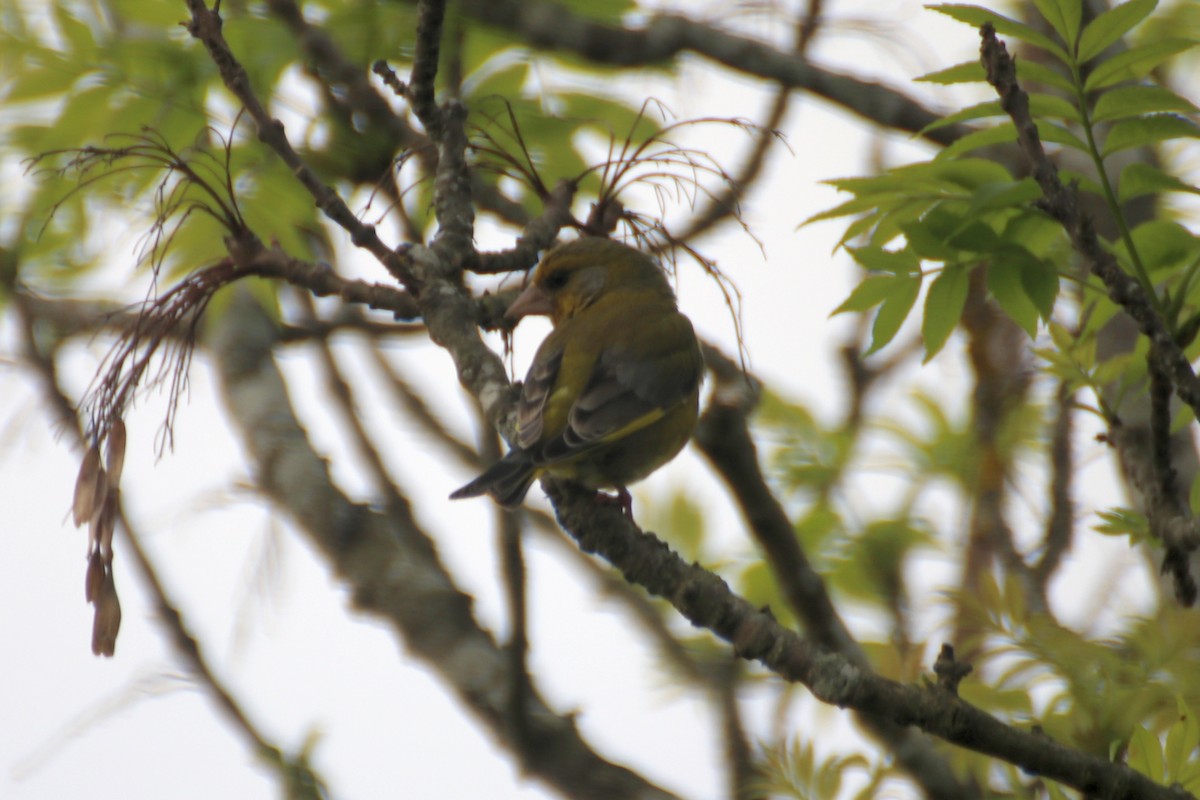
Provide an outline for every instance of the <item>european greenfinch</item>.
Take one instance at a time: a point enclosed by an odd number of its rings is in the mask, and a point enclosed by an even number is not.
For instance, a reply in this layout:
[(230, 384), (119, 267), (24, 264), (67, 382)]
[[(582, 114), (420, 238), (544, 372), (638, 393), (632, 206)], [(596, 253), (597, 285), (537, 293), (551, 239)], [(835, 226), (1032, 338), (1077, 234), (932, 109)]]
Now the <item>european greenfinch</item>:
[(502, 507), (518, 507), (534, 480), (545, 474), (574, 481), (589, 488), (616, 488), (627, 507), (626, 485), (643, 478), (673, 458), (684, 447), (696, 425), (703, 360), (692, 324), (677, 308), (676, 299), (664, 273), (650, 257), (630, 247), (607, 239), (584, 237), (552, 249), (539, 264), (532, 281), (505, 312), (511, 320), (530, 315), (548, 315), (555, 327), (538, 349), (520, 392), (513, 449), (501, 460), (450, 496), (455, 499), (490, 494)]

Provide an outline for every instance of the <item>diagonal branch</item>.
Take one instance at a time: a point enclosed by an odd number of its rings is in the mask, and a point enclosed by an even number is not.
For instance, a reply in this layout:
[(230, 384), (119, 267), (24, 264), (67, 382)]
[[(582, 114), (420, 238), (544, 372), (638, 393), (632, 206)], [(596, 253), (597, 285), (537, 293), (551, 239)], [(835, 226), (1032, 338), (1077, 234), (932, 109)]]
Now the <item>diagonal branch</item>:
[(1064, 746), (1037, 732), (1021, 730), (986, 713), (936, 685), (906, 685), (872, 674), (845, 657), (807, 642), (733, 592), (721, 578), (695, 564), (688, 564), (653, 534), (640, 531), (619, 508), (596, 505), (592, 493), (567, 483), (543, 482), (563, 526), (586, 552), (597, 553), (611, 563), (631, 582), (670, 602), (686, 619), (731, 643), (739, 657), (758, 662), (788, 680), (804, 684), (821, 702), (855, 710), (903, 726), (911, 725), (953, 744), (1012, 763), (1028, 773), (1052, 779), (1090, 795), (1117, 800), (1186, 800), (1195, 797), (1178, 785), (1164, 788), (1132, 768)]
[(224, 324), (214, 331), (213, 353), (220, 376), (227, 410), (240, 426), (248, 451), (258, 470), (257, 481), (263, 492), (290, 516), (354, 591), (354, 603), (363, 611), (387, 621), (412, 654), (436, 671), (470, 712), (516, 757), (522, 768), (569, 797), (604, 800), (615, 797), (663, 800), (672, 796), (631, 771), (604, 760), (584, 741), (571, 718), (555, 714), (532, 686), (526, 693), (523, 711), (524, 739), (515, 738), (508, 701), (512, 684), (510, 659), (487, 631), (480, 627), (472, 612), (471, 599), (457, 588), (430, 540), (403, 505), (386, 515), (349, 501), (332, 482), (325, 463), (313, 449), (292, 410), (282, 378), (272, 358), (278, 329), (245, 292), (237, 294)]
[[(301, 756), (290, 755), (269, 740), (266, 735), (255, 723), (230, 688), (215, 672), (200, 641), (192, 635), (182, 614), (160, 579), (156, 568), (141, 544), (143, 538), (125, 513), (123, 500), (117, 499), (116, 520), (125, 534), (124, 539), (156, 612), (156, 617), (176, 655), (186, 666), (196, 681), (206, 689), (219, 710), (255, 753), (274, 767), (284, 781), (299, 779), (313, 790), (311, 797), (317, 797), (316, 787), (323, 787), (323, 781), (309, 767)], [(24, 357), (39, 376), (48, 413), (56, 419), (55, 427), (68, 432), (68, 436), (82, 451), (87, 448), (73, 403), (62, 390), (54, 357), (38, 347), (33, 326), (41, 320), (59, 320), (56, 315), (44, 316), (32, 296), (17, 291), (12, 296), (24, 341)], [(288, 796), (305, 797), (294, 792)]]
[(1076, 250), (1106, 286), (1110, 298), (1135, 320), (1152, 345), (1151, 356), (1157, 369), (1161, 370), (1172, 382), (1176, 396), (1200, 414), (1200, 382), (1185, 355), (1161, 317), (1155, 310), (1140, 283), (1121, 269), (1112, 253), (1102, 246), (1091, 219), (1081, 209), (1075, 189), (1062, 184), (1057, 168), (1046, 154), (1030, 112), (1028, 95), (1018, 85), (1014, 62), (988, 23), (982, 30), (982, 58), (989, 81), (1000, 97), (1003, 109), (1012, 119), (1017, 130), (1019, 145), (1033, 166), (1033, 176), (1042, 190), (1044, 198), (1043, 208), (1063, 226)]
[(916, 134), (943, 146), (961, 137), (968, 130), (962, 126), (948, 126), (930, 131), (923, 130), (941, 117), (895, 89), (817, 67), (798, 54), (775, 49), (769, 43), (739, 36), (679, 15), (667, 14), (654, 15), (641, 27), (619, 27), (588, 19), (562, 5), (544, 0), (463, 0), (460, 4), (463, 12), (522, 37), (534, 46), (571, 52), (597, 63), (628, 67), (657, 65), (689, 51), (744, 74), (755, 76), (786, 86), (812, 92), (878, 125)]
[(256, 124), (260, 140), (274, 150), (313, 197), (316, 204), (326, 216), (349, 233), (354, 244), (373, 254), (403, 286), (416, 294), (421, 290), (421, 282), (406, 261), (382, 242), (373, 226), (360, 221), (333, 188), (323, 183), (301, 158), (289, 142), (282, 122), (270, 116), (251, 86), (246, 72), (229, 47), (222, 33), (222, 21), (218, 12), (208, 8), (203, 0), (187, 0), (192, 17), (187, 27), (188, 32), (205, 45), (225, 85), (238, 99)]
[[(810, 635), (822, 646), (840, 655), (867, 674), (872, 670), (864, 654), (837, 612), (821, 575), (813, 568), (797, 539), (791, 522), (763, 476), (746, 418), (757, 400), (755, 391), (739, 367), (713, 347), (705, 347), (705, 359), (715, 377), (714, 399), (702, 416), (696, 434), (696, 443), (732, 492), (752, 534), (794, 614), (801, 619)], [(928, 797), (943, 800), (958, 800), (978, 796), (978, 789), (957, 779), (946, 760), (931, 747), (930, 741), (883, 718), (860, 714), (860, 721), (876, 738), (885, 743), (911, 777), (921, 785)]]

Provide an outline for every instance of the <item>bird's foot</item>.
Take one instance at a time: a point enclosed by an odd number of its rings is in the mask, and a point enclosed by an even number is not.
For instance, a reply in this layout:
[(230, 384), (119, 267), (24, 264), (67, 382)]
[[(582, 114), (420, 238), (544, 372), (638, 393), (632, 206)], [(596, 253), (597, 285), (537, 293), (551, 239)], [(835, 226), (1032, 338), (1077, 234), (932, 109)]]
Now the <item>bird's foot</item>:
[(632, 496), (624, 486), (617, 486), (615, 495), (611, 495), (601, 491), (596, 492), (595, 496), (595, 502), (600, 504), (617, 506), (623, 514), (630, 522), (634, 522), (632, 511)]

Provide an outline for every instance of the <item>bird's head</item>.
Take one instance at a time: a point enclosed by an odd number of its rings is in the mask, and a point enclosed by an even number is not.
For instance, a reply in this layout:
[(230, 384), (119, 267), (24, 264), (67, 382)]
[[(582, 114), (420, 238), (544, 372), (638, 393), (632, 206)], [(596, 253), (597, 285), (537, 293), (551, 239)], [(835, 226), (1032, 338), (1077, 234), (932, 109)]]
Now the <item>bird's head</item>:
[(556, 325), (592, 304), (599, 296), (612, 291), (650, 291), (674, 300), (674, 296), (663, 272), (651, 258), (635, 249), (611, 240), (593, 237), (585, 237), (562, 245), (548, 252), (536, 270), (531, 282), (506, 311), (506, 317), (512, 320), (531, 315), (548, 315)]

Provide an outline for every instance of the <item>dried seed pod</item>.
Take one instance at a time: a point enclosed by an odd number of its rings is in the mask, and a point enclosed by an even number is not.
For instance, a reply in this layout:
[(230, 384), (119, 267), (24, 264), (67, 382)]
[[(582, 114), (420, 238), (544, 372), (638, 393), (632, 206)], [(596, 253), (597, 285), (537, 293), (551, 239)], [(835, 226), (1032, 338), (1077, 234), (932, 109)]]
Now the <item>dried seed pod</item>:
[(101, 592), (105, 573), (106, 565), (98, 550), (93, 550), (88, 560), (85, 582), (85, 598), (88, 603), (94, 602)]
[(90, 520), (97, 509), (97, 492), (99, 477), (103, 472), (100, 465), (100, 456), (99, 449), (93, 445), (85, 455), (76, 482), (73, 500), (73, 518), (76, 528)]
[(106, 561), (110, 561), (112, 557), (112, 540), (115, 524), (119, 491), (115, 488), (106, 492), (96, 514), (92, 518), (89, 528), (89, 538), (91, 543)]
[(109, 485), (114, 487), (119, 484), (125, 458), (126, 442), (126, 428), (124, 422), (119, 417), (114, 420), (109, 429), (107, 437), (105, 457), (105, 467), (109, 477)]
[(115, 644), (121, 621), (121, 610), (110, 566), (104, 570), (104, 575), (95, 598), (95, 610), (92, 641), (92, 654), (110, 657), (115, 653)]

